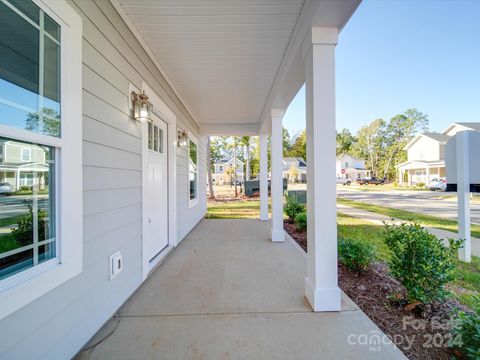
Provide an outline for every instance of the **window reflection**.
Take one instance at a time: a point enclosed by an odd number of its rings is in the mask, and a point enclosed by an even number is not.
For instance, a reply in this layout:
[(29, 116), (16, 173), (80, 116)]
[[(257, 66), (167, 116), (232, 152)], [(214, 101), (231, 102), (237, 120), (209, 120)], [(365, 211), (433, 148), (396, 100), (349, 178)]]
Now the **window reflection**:
[(55, 160), (54, 148), (0, 137), (0, 279), (53, 258), (56, 256), (55, 233), (55, 204), (54, 200)]
[[(14, 8), (10, 8), (0, 1), (0, 124), (17, 127), (31, 131), (57, 137), (61, 135), (60, 119), (61, 115), (60, 100), (60, 27), (37, 7), (32, 1), (22, 1), (10, 1)], [(33, 22), (25, 20), (21, 14), (29, 17)]]

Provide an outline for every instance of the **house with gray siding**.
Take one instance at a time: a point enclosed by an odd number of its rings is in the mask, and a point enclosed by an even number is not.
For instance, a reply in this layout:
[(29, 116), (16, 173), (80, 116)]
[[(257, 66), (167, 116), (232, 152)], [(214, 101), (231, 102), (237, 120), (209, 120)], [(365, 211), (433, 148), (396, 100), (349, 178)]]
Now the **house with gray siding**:
[[(301, 309), (295, 313), (334, 312), (323, 317), (309, 317), (344, 332), (352, 323), (366, 331), (377, 329), (361, 312), (345, 312), (337, 277), (335, 179), (321, 175), (335, 170), (335, 96), (334, 55), (339, 33), (361, 1), (259, 0), (254, 1), (168, 0), (0, 0), (0, 137), (3, 145), (0, 172), (1, 180), (16, 183), (12, 173), (29, 167), (31, 191), (22, 197), (0, 197), (0, 213), (6, 224), (0, 235), (0, 359), (70, 359), (105, 325), (118, 320), (120, 325), (80, 355), (95, 358), (194, 358), (200, 350), (208, 358), (217, 358), (209, 344), (227, 345), (212, 334), (223, 326), (203, 325), (193, 336), (214, 336), (200, 343), (187, 333), (196, 327), (183, 324), (195, 313), (207, 315), (197, 321), (217, 321), (208, 315), (216, 312), (259, 313), (274, 304), (277, 312)], [(230, 223), (202, 221), (206, 213), (206, 136), (260, 136), (260, 219), (230, 224), (243, 231), (218, 230)], [(286, 238), (283, 228), (282, 151), (282, 117), (291, 100), (305, 82), (306, 86), (309, 213), (308, 254), (301, 254)], [(129, 307), (129, 299), (167, 308), (164, 312), (149, 309), (122, 318)], [(271, 136), (271, 216), (268, 211), (267, 166), (267, 136)], [(130, 326), (138, 321), (143, 336), (159, 333), (154, 326), (164, 326), (167, 343), (159, 338), (147, 341)], [(108, 338), (121, 340), (103, 355), (97, 352), (108, 348)], [(397, 354), (397, 350), (387, 347), (384, 354)], [(339, 344), (336, 354), (350, 350)], [(263, 271), (248, 272), (270, 263)], [(238, 287), (244, 280), (250, 290)], [(19, 221), (27, 225), (18, 232)], [(284, 268), (289, 276), (278, 276)], [(296, 298), (294, 307), (286, 303)], [(368, 356), (368, 348), (359, 352)], [(289, 286), (279, 284), (286, 279)]]

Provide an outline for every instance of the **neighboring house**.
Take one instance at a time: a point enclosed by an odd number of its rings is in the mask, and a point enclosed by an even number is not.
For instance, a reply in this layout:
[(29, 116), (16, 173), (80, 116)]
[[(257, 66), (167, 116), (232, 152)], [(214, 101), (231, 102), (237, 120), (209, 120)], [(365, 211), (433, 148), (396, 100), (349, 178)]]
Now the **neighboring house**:
[(48, 177), (49, 165), (45, 163), (46, 158), (45, 154), (49, 152), (48, 148), (43, 148), (37, 145), (23, 143), (10, 140), (0, 139), (0, 182), (6, 182), (12, 185), (14, 190), (18, 190), (22, 187), (27, 187), (38, 186), (38, 188), (43, 190), (48, 184)]
[[(233, 179), (234, 157), (226, 157), (214, 164), (214, 171), (212, 174), (212, 183), (217, 185), (233, 184)], [(244, 162), (237, 158), (236, 163), (237, 170), (236, 171), (236, 177), (237, 181), (243, 183), (244, 181)]]
[[(178, 314), (194, 314), (205, 309), (192, 307), (192, 300), (212, 304), (221, 313), (232, 309), (230, 299), (241, 300), (240, 312), (247, 309), (251, 299), (262, 301), (262, 309), (282, 313), (293, 309), (300, 322), (308, 311), (330, 312), (316, 319), (323, 328), (349, 329), (348, 324), (364, 323), (367, 330), (376, 327), (358, 311), (341, 312), (343, 295), (338, 285), (336, 203), (335, 178), (323, 175), (334, 172), (335, 142), (335, 48), (341, 32), (361, 1), (264, 0), (259, 7), (256, 1), (201, 2), (181, 0), (151, 1), (123, 0), (25, 0), (0, 2), (0, 137), (20, 150), (11, 161), (8, 144), (3, 166), (22, 167), (22, 159), (31, 161), (32, 178), (19, 181), (34, 184), (42, 172), (49, 194), (28, 196), (28, 209), (14, 198), (0, 197), (1, 234), (0, 265), (0, 359), (71, 359), (141, 286), (151, 286), (148, 303), (165, 306), (167, 313), (139, 309), (132, 318), (119, 317), (119, 330), (126, 334), (121, 344), (134, 349), (142, 347), (154, 358), (182, 357), (203, 353), (202, 344), (213, 341), (222, 352), (225, 338), (235, 334), (219, 322), (211, 333), (203, 321), (214, 321), (211, 313), (188, 320)], [(259, 136), (260, 168), (260, 220), (268, 220), (271, 206), (271, 222), (260, 228), (257, 220), (232, 221), (231, 233), (218, 233), (214, 220), (204, 221), (206, 209), (207, 136), (235, 136)], [(309, 147), (308, 230), (309, 251), (303, 257), (286, 241), (283, 227), (282, 132), (284, 111), (305, 83), (307, 143)], [(167, 271), (163, 265), (178, 265), (175, 249), (197, 225), (199, 239), (191, 239), (188, 266), (167, 273), (168, 283), (145, 282), (153, 272)], [(229, 243), (216, 247), (210, 238), (226, 236), (245, 239), (242, 253), (263, 254), (269, 259), (242, 263), (232, 255), (219, 258)], [(245, 288), (230, 282), (232, 273), (242, 274), (242, 265), (272, 274), (270, 288), (260, 288), (253, 278)], [(275, 344), (278, 331), (265, 327), (264, 313), (247, 317), (248, 326), (266, 337), (264, 342)], [(275, 269), (297, 263), (277, 260), (296, 256), (306, 273), (290, 278), (275, 277)], [(309, 342), (329, 341), (319, 348), (337, 350), (321, 331), (308, 331)], [(193, 327), (212, 336), (199, 343), (182, 331)], [(169, 285), (186, 289), (176, 302), (166, 300)], [(295, 284), (296, 293), (277, 292), (281, 298), (263, 297), (282, 288), (285, 281)], [(164, 336), (174, 336), (177, 352), (164, 353)], [(225, 283), (225, 293), (216, 294), (210, 292), (209, 282)], [(22, 225), (32, 231), (13, 232), (20, 216), (24, 216)], [(131, 357), (118, 348), (112, 348), (111, 358)], [(198, 262), (196, 253), (210, 253), (212, 262)], [(348, 347), (345, 335), (335, 337), (337, 347)], [(267, 171), (271, 164), (271, 203), (268, 198)], [(139, 328), (146, 335), (135, 338), (131, 327)], [(257, 343), (247, 342), (246, 350), (260, 350)], [(206, 298), (196, 300), (189, 289), (193, 289)], [(252, 232), (266, 241), (250, 242)], [(158, 323), (167, 326), (164, 332), (157, 331)], [(289, 327), (279, 323), (280, 333)], [(226, 337), (216, 336), (220, 327)], [(197, 275), (210, 274), (208, 281)]]
[(366, 160), (350, 155), (346, 154), (342, 154), (336, 157), (336, 178), (350, 179), (355, 180), (355, 179), (368, 178), (371, 176), (371, 171), (366, 168)]
[(300, 157), (296, 158), (297, 157), (287, 157), (283, 159), (284, 166), (283, 167), (283, 177), (287, 179), (289, 183), (302, 183), (306, 182), (307, 167), (304, 159)]
[(455, 122), (441, 133), (423, 133), (416, 136), (405, 146), (403, 150), (407, 151), (407, 161), (396, 166), (398, 173), (398, 182), (401, 184), (407, 184), (411, 186), (417, 184), (422, 183), (428, 186), (433, 179), (445, 177), (445, 147), (450, 137), (454, 135), (459, 131), (471, 130), (480, 131), (480, 123), (473, 123)]

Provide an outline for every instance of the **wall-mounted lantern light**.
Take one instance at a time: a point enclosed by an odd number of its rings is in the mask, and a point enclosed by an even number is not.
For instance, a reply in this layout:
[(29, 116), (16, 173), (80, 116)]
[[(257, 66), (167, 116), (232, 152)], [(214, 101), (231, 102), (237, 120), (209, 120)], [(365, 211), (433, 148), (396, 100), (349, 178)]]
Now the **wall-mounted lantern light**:
[(184, 148), (187, 146), (188, 140), (188, 135), (186, 131), (178, 129), (177, 132), (177, 146), (183, 148)]
[(131, 97), (134, 114), (135, 119), (140, 122), (144, 122), (151, 121), (151, 116), (153, 105), (147, 100), (149, 99), (144, 90), (140, 95), (132, 90)]

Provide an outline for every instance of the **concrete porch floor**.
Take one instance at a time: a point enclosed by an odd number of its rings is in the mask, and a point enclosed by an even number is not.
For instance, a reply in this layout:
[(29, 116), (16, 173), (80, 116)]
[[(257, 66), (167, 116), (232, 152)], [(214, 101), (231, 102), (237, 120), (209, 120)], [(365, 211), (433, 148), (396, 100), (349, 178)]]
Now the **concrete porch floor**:
[(253, 220), (203, 220), (169, 256), (117, 313), (95, 336), (89, 343), (94, 345), (107, 334), (114, 332), (94, 347), (77, 355), (79, 359), (292, 359), (404, 359), (403, 354), (391, 345), (351, 345), (348, 340), (356, 340), (359, 335), (369, 336), (382, 333), (355, 304), (344, 295), (341, 313), (314, 313), (304, 297), (305, 254), (294, 242), (272, 243), (269, 239), (270, 223)]

